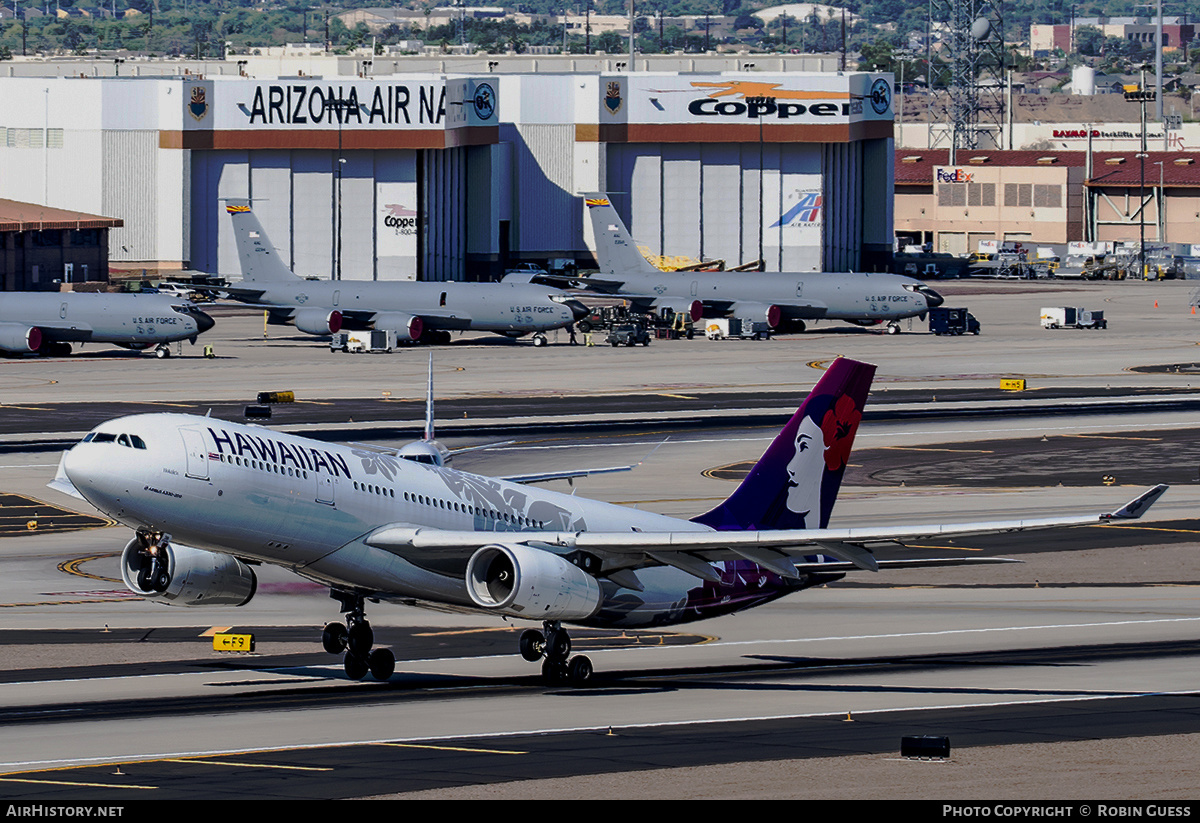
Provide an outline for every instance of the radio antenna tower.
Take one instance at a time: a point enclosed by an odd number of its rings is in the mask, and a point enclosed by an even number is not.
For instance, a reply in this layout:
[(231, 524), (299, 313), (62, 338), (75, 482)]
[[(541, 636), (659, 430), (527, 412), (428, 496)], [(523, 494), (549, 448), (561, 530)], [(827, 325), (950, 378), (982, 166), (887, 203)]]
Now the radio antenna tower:
[(949, 98), (948, 122), (930, 124), (929, 148), (950, 148), (950, 164), (956, 164), (956, 151), (1000, 146), (1003, 131), (1005, 88), (1005, 52), (1001, 8), (998, 0), (930, 0), (930, 36), (938, 34), (943, 44), (942, 54), (950, 70), (949, 86), (946, 90)]

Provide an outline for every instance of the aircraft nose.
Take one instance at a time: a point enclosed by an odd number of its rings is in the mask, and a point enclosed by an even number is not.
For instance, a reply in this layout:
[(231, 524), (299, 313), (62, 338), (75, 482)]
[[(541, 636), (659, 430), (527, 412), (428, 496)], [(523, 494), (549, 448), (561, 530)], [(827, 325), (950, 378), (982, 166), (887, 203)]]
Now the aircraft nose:
[(935, 291), (924, 286), (921, 290), (925, 297), (929, 308), (935, 308), (942, 305), (945, 301), (943, 297)]
[(575, 321), (582, 320), (590, 314), (590, 310), (579, 300), (571, 299), (563, 302), (570, 310)]
[(212, 329), (215, 325), (215, 321), (211, 316), (204, 312), (197, 309), (191, 312), (197, 323), (198, 329), (198, 334), (202, 334)]
[(97, 487), (104, 475), (99, 471), (105, 462), (104, 456), (97, 454), (97, 449), (82, 448), (78, 445), (65, 452), (62, 461), (62, 470), (73, 487), (87, 499), (95, 504), (96, 500)]

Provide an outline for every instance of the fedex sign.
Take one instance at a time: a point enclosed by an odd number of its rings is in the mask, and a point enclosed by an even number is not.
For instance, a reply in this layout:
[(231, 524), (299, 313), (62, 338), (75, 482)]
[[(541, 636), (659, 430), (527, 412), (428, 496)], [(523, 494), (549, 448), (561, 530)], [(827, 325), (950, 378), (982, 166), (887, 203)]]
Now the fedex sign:
[(973, 175), (961, 168), (952, 170), (938, 168), (936, 174), (938, 182), (947, 183), (966, 183), (971, 181)]

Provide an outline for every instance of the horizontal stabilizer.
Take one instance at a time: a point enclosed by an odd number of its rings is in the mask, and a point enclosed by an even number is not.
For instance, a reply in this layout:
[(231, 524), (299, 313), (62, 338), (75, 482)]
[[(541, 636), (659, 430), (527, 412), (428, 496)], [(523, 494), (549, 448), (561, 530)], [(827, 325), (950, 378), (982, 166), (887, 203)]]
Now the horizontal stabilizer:
[(1121, 508), (1109, 514), (1102, 515), (1102, 519), (1136, 519), (1141, 517), (1158, 499), (1170, 487), (1164, 484), (1160, 484), (1140, 495)]

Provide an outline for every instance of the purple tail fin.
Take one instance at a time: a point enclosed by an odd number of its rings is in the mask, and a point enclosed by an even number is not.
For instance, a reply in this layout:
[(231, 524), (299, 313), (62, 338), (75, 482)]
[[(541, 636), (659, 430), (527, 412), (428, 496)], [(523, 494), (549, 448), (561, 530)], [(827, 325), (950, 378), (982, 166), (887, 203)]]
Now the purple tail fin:
[(875, 370), (873, 365), (839, 358), (830, 367), (791, 419), (732, 495), (713, 510), (695, 517), (693, 521), (721, 530), (761, 530), (826, 528), (840, 485)]

